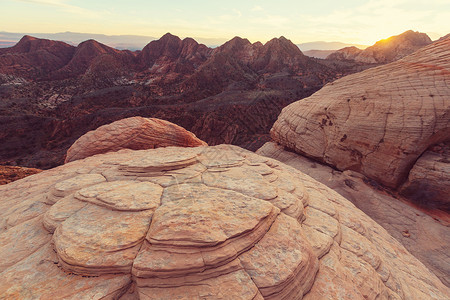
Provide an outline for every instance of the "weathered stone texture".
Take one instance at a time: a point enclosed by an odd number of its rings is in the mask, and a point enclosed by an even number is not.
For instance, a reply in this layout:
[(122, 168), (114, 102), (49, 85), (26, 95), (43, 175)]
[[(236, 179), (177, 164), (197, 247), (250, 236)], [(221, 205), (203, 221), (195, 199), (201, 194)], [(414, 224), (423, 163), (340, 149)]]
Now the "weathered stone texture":
[[(448, 230), (450, 218), (447, 213), (434, 209), (425, 209), (414, 205), (407, 200), (383, 187), (359, 173), (352, 171), (338, 171), (333, 168), (292, 152), (285, 150), (282, 146), (270, 141), (258, 150), (258, 154), (275, 159), (292, 167), (324, 184), (350, 201), (384, 228), (410, 252), (429, 268), (445, 285), (450, 286), (450, 260), (447, 251), (450, 240)], [(327, 202), (321, 202), (322, 209), (326, 207), (329, 214), (333, 215), (335, 212)], [(330, 247), (329, 241), (323, 240), (324, 247)], [(315, 195), (310, 191), (309, 196)]]
[(331, 299), (444, 299), (449, 297), (449, 291), (437, 278), (381, 227), (340, 195), (309, 177), (277, 161), (262, 157), (237, 147), (223, 145), (214, 147), (181, 148), (173, 147), (135, 151), (126, 149), (76, 161), (0, 187), (0, 220), (5, 220), (0, 228), (0, 294), (5, 299), (53, 298), (113, 299)]
[(450, 139), (450, 37), (425, 47), (398, 61), (345, 77), (327, 85), (310, 97), (296, 102), (284, 108), (270, 132), (272, 139), (287, 148), (334, 166), (340, 170), (353, 170), (364, 174), (389, 187), (397, 187), (406, 179), (411, 168), (420, 155), (430, 146)]
[(170, 146), (191, 147), (204, 146), (206, 143), (197, 138), (194, 134), (177, 125), (167, 121), (154, 118), (132, 117), (114, 122), (100, 127), (83, 135), (68, 149), (65, 161), (65, 163), (95, 155), (123, 149), (128, 149), (139, 150)]

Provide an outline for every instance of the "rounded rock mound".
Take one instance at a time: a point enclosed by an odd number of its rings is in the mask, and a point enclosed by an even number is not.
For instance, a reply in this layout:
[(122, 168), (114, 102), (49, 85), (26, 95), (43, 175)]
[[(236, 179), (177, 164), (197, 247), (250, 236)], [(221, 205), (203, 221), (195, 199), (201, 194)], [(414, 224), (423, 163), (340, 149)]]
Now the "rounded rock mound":
[(141, 150), (172, 146), (187, 147), (194, 147), (208, 145), (199, 139), (192, 133), (177, 125), (164, 120), (154, 118), (130, 117), (100, 127), (83, 135), (68, 149), (65, 161), (65, 163), (95, 155), (123, 149)]
[(430, 146), (450, 140), (450, 38), (429, 45), (402, 59), (392, 63), (347, 76), (327, 85), (308, 98), (296, 102), (283, 109), (271, 131), (271, 136), (274, 141), (292, 150), (334, 166), (340, 170), (351, 170), (359, 172), (389, 187), (396, 188), (405, 181), (412, 167), (422, 153)]
[(0, 187), (0, 295), (7, 299), (53, 298), (113, 299), (445, 299), (450, 295), (448, 289), (429, 271), (382, 228), (341, 196), (309, 177), (283, 164), (234, 146), (221, 145), (214, 147), (181, 148), (172, 147), (135, 151), (127, 149), (79, 160)]

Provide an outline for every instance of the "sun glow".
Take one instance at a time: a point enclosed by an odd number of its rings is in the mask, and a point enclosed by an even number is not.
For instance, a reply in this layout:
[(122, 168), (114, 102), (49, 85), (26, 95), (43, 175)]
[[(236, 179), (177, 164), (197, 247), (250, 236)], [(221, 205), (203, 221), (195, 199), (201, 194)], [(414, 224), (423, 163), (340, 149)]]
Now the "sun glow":
[(158, 37), (168, 32), (181, 36), (228, 39), (237, 36), (245, 37), (253, 41), (265, 41), (278, 36), (285, 36), (296, 43), (302, 43), (316, 41), (338, 41), (348, 43), (371, 45), (382, 38), (398, 34), (410, 29), (431, 34), (435, 37), (440, 37), (450, 32), (450, 1), (428, 0), (425, 8), (418, 0), (404, 1), (381, 0), (377, 1), (342, 0), (338, 2), (329, 0), (311, 2), (286, 0), (273, 1), (265, 0), (243, 2), (235, 0), (225, 2), (196, 0), (194, 3), (178, 0), (171, 1), (166, 3), (153, 1), (131, 0), (126, 3), (120, 1), (114, 2), (103, 0), (96, 1), (50, 0), (3, 0), (2, 5), (2, 16), (0, 26), (1, 31), (24, 33), (84, 32), (112, 35), (128, 34)]

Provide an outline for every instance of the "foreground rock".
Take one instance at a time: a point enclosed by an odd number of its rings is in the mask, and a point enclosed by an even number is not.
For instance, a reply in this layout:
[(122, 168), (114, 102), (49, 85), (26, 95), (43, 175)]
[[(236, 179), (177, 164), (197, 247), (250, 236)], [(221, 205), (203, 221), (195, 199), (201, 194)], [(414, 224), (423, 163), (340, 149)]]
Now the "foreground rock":
[(292, 104), (283, 109), (271, 132), (272, 139), (286, 147), (300, 153), (334, 166), (340, 170), (353, 170), (362, 173), (384, 185), (395, 188), (406, 179), (411, 168), (420, 155), (430, 146), (450, 139), (450, 90), (449, 86), (450, 74), (450, 37), (419, 50), (413, 54), (393, 63), (348, 76), (329, 84), (310, 97)]
[(283, 164), (236, 147), (223, 145), (215, 147), (178, 148), (173, 147), (136, 151), (126, 149), (75, 161), (7, 185), (0, 187), (0, 242), (0, 293), (5, 299), (27, 298), (156, 299), (445, 299), (450, 296), (449, 290), (421, 263), (382, 228), (341, 196), (309, 177)]
[(192, 133), (177, 125), (167, 121), (153, 118), (132, 117), (117, 121), (107, 125), (102, 126), (95, 130), (89, 132), (82, 136), (68, 149), (65, 163), (84, 158), (94, 155), (124, 149), (140, 150), (171, 146), (190, 147), (204, 146), (206, 143), (200, 140)]
[[(330, 167), (289, 151), (273, 142), (268, 142), (256, 152), (261, 155), (276, 159), (312, 177), (340, 194), (349, 200), (384, 228), (432, 271), (438, 276), (445, 285), (450, 286), (450, 259), (448, 255), (448, 247), (450, 240), (448, 233), (450, 222), (450, 215), (438, 210), (428, 209), (424, 210), (409, 203), (399, 195), (383, 187), (361, 174), (351, 171), (340, 172)], [(436, 192), (445, 188), (441, 187)]]

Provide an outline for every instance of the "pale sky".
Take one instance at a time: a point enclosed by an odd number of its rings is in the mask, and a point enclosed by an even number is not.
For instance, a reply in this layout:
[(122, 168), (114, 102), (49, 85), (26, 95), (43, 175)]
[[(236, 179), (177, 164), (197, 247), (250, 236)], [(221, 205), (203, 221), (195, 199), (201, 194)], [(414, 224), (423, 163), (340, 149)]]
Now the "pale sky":
[(260, 41), (264, 42), (274, 37), (284, 36), (296, 43), (319, 41), (336, 41), (369, 45), (381, 39), (398, 34), (410, 29), (427, 33), (433, 40), (450, 32), (450, 0), (298, 0), (230, 0), (226, 1), (180, 0), (130, 0), (126, 1), (112, 0), (0, 0), (0, 31), (28, 33), (53, 33), (66, 31), (115, 35), (127, 34), (159, 37), (167, 32), (183, 37), (221, 38), (228, 39), (237, 36), (248, 38), (251, 42)]

